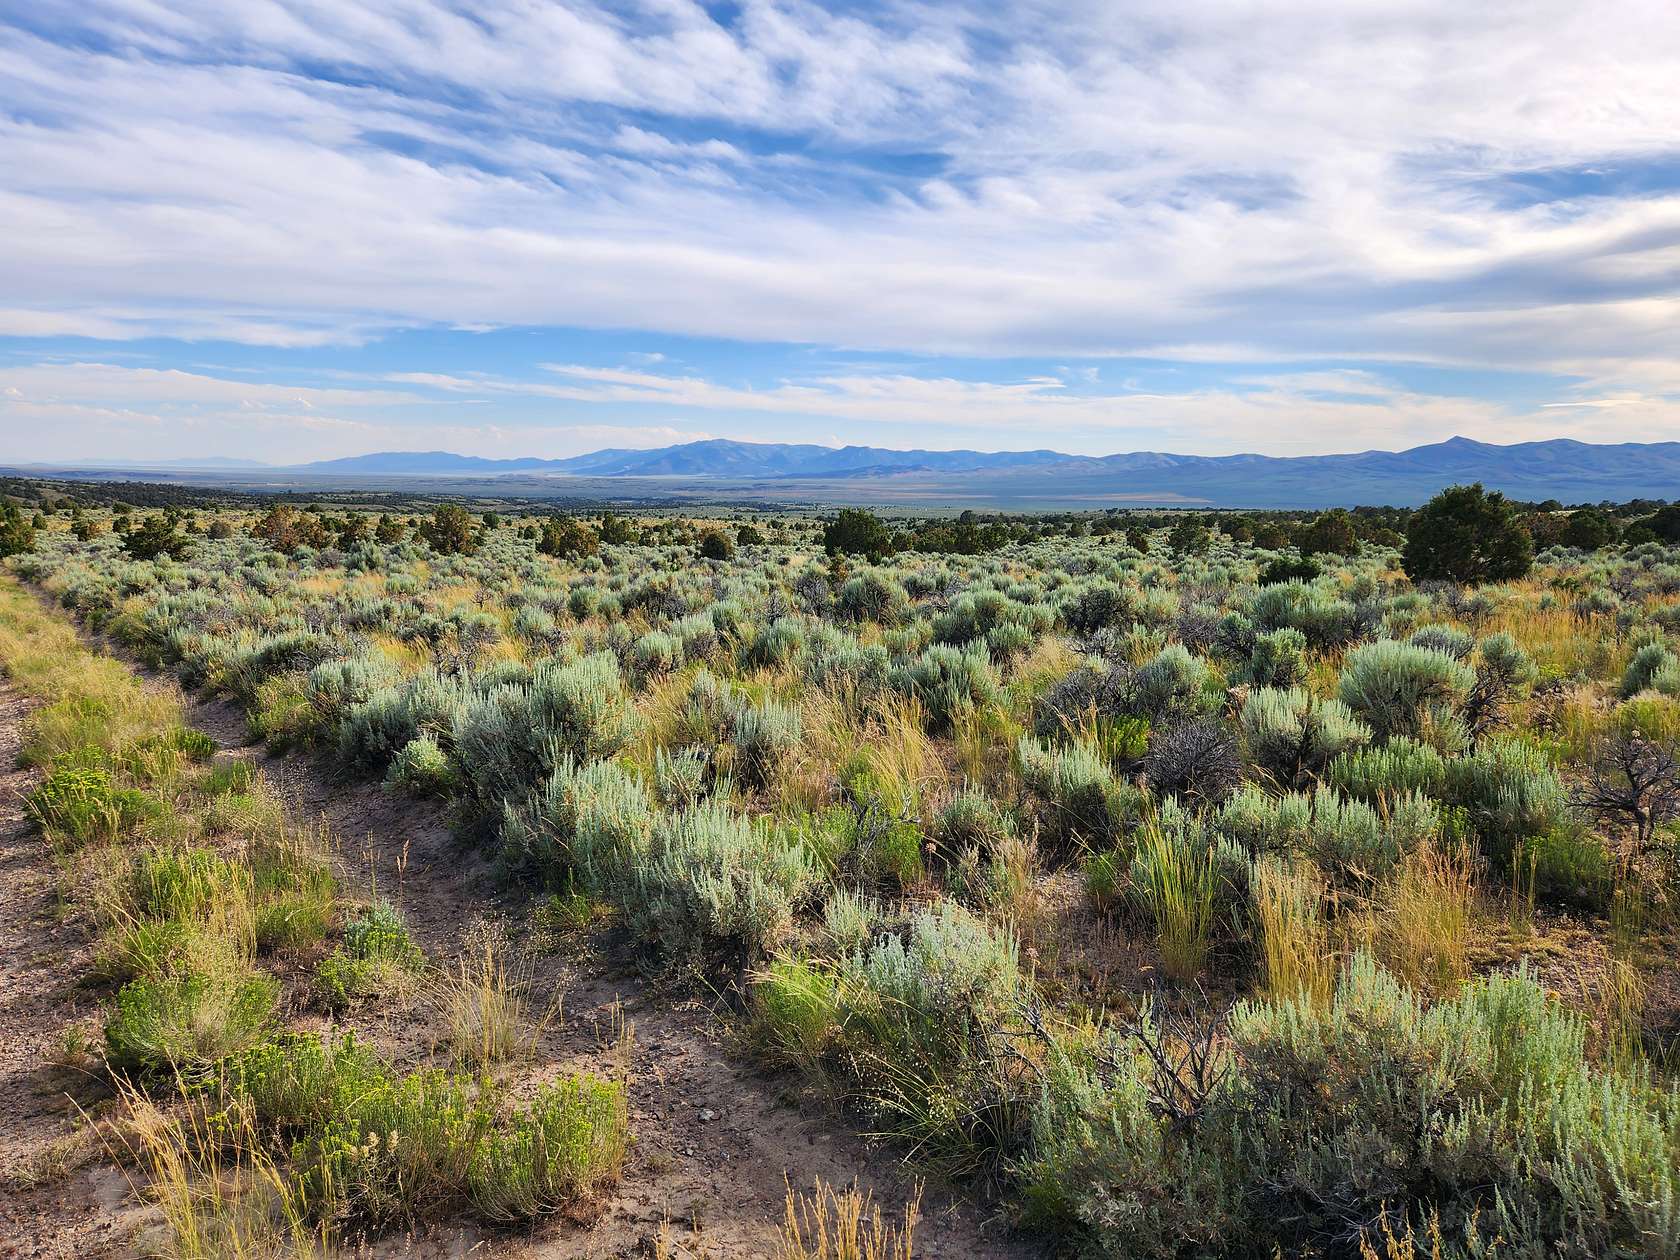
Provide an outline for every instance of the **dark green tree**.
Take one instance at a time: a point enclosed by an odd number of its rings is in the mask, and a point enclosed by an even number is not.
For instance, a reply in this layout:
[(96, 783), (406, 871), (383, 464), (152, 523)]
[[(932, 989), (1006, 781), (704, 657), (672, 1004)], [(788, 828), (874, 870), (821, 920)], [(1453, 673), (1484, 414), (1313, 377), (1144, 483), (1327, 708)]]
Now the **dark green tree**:
[(1608, 513), (1596, 508), (1582, 508), (1570, 514), (1561, 532), (1561, 541), (1567, 546), (1584, 550), (1595, 550), (1613, 544), (1619, 536), (1620, 532), (1616, 522)]
[(440, 554), (471, 554), (477, 550), (479, 539), (471, 513), (458, 504), (444, 503), (436, 508), (431, 519), (422, 523), (419, 532), (432, 549)]
[(892, 541), (890, 532), (882, 521), (873, 513), (865, 509), (843, 508), (835, 519), (826, 525), (823, 532), (824, 549), (831, 554), (884, 555), (891, 551)]
[(1206, 551), (1211, 541), (1209, 530), (1200, 517), (1192, 516), (1184, 516), (1174, 526), (1168, 535), (1167, 542), (1170, 549), (1180, 555), (1198, 555)]
[(620, 545), (632, 542), (635, 538), (635, 529), (631, 522), (610, 512), (602, 514), (599, 532), (600, 543), (611, 545)]
[(710, 530), (704, 534), (699, 543), (699, 554), (706, 559), (724, 561), (731, 559), (735, 553), (735, 547), (726, 534), (718, 530)]
[(1680, 542), (1680, 503), (1674, 503), (1661, 508), (1638, 523), (1649, 530), (1656, 539), (1669, 543)]
[(1302, 529), (1298, 546), (1303, 557), (1326, 554), (1344, 556), (1357, 554), (1359, 546), (1354, 520), (1345, 508), (1337, 508), (1320, 515)]
[(557, 517), (544, 521), (537, 549), (544, 554), (559, 558), (573, 558), (597, 554), (599, 547), (599, 542), (594, 531), (577, 519), (569, 517)]
[(35, 543), (36, 530), (17, 505), (7, 504), (0, 511), (0, 559), (32, 550)]
[(1501, 493), (1485, 491), (1481, 483), (1446, 488), (1413, 514), (1409, 522), (1401, 562), (1412, 580), (1447, 580), (1472, 585), (1512, 580), (1527, 574), (1533, 562), (1533, 541), (1514, 509)]
[(130, 529), (124, 537), (123, 546), (128, 554), (139, 560), (154, 560), (163, 554), (178, 559), (188, 546), (188, 540), (178, 531), (178, 519), (163, 513), (156, 513), (146, 517), (139, 525)]

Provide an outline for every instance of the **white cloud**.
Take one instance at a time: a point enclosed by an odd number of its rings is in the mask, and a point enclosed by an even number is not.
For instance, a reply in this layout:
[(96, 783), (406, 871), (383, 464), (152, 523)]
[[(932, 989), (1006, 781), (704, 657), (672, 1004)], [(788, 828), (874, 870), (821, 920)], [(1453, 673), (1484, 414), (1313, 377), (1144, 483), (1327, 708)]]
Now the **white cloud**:
[(1473, 397), (1418, 392), (1367, 371), (1312, 371), (1249, 376), (1221, 386), (1105, 394), (1081, 393), (1056, 376), (980, 382), (882, 372), (819, 375), (752, 389), (700, 376), (561, 364), (547, 365), (547, 380), (409, 372), (339, 387), (258, 382), (211, 374), (81, 362), (41, 362), (0, 369), (0, 424), (11, 459), (156, 458), (224, 452), (286, 462), (389, 449), (448, 449), (471, 455), (560, 457), (608, 446), (647, 448), (714, 437), (911, 446), (1043, 447), (1095, 455), (1142, 448), (1213, 454), (1247, 450), (1275, 454), (1399, 448), (1461, 434), (1504, 442), (1563, 436), (1605, 440), (1665, 440), (1680, 429), (1680, 398), (1651, 394), (1557, 399), (1524, 410)]
[[(320, 0), (92, 0), (49, 15), (70, 37), (0, 30), (1, 233), (28, 246), (0, 253), (0, 336), (223, 339), (289, 348), (360, 342), (403, 327), (573, 326), (892, 350), (1007, 356), (1122, 356), (1316, 365), (1201, 392), (1100, 397), (1046, 380), (964, 381), (866, 372), (743, 389), (696, 376), (566, 369), (551, 382), (506, 383), (436, 367), (391, 378), (431, 400), (525, 397), (749, 416), (801, 415), (929, 432), (1122, 434), (1215, 447), (1403, 443), (1466, 428), (1482, 435), (1661, 430), (1680, 386), (1680, 197), (1671, 184), (1624, 192), (1616, 172), (1672, 169), (1680, 144), (1680, 12), (1667, 0), (1629, 0), (1611, 10), (1570, 0), (1410, 0), (1402, 6), (1313, 1), (930, 3), (863, 11), (796, 0), (748, 0), (727, 28), (692, 0), (626, 6), (397, 0), (373, 7)], [(86, 373), (62, 406), (245, 408), (400, 428), (367, 390), (287, 394), (284, 388)], [(1581, 398), (1527, 411), (1399, 391), (1378, 374), (1322, 371), (1324, 360), (1411, 362), (1579, 377)], [(8, 378), (31, 405), (56, 406), (50, 374)]]

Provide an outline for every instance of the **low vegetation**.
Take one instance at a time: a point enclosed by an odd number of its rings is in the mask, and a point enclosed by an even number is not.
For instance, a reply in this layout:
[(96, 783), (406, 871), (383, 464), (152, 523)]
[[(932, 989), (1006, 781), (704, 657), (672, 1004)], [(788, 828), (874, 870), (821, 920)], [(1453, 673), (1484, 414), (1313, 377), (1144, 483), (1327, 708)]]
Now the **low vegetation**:
[[(1468, 486), (1416, 513), (1124, 514), (889, 523), (854, 509), (834, 517), (477, 517), (450, 503), (421, 518), (350, 510), (262, 516), (232, 506), (166, 521), (186, 542), (141, 559), (124, 537), (51, 519), (10, 567), (65, 608), (195, 689), (235, 699), (261, 737), (441, 807), (533, 902), (598, 906), (641, 965), (667, 983), (724, 995), (757, 1049), (925, 1168), (966, 1182), (1072, 1253), (1162, 1256), (1680, 1256), (1680, 1111), (1673, 947), (1680, 918), (1680, 536), (1661, 504), (1606, 511), (1516, 504)], [(111, 1065), (142, 1090), (189, 1078), (195, 1107), (235, 1117), (276, 1170), (293, 1230), (375, 1229), (430, 1211), (524, 1220), (604, 1193), (627, 1141), (621, 1083), (580, 1077), (519, 1103), (467, 1074), (520, 1057), (521, 989), (495, 948), (439, 979), (389, 906), (334, 896), (295, 845), (285, 862), (205, 836), (218, 770), (140, 689), (121, 705), (49, 663), (60, 646), (10, 664), (15, 679), (56, 702), (34, 723), (26, 755), (47, 772), (29, 807), (62, 860), (116, 846), (134, 874), (98, 902), (111, 923)], [(314, 940), (313, 1002), (337, 1012), (438, 985), (447, 1066), (399, 1074), (352, 1040), (281, 1032), (265, 955)], [(789, 1201), (785, 1255), (909, 1255), (912, 1221), (886, 1222), (862, 1199), (824, 1189)]]
[[(248, 763), (213, 761), (214, 743), (183, 724), (179, 699), (82, 646), (71, 628), (10, 582), (0, 588), (0, 663), (15, 686), (51, 702), (31, 714), (24, 731), (24, 760), (44, 772), (25, 803), (60, 864), (75, 910), (98, 934), (90, 983), (107, 989), (100, 1054), (122, 1105), (108, 1140), (138, 1163), (147, 1193), (162, 1207), (172, 1256), (318, 1255), (424, 1216), (463, 1211), (497, 1224), (588, 1210), (617, 1182), (630, 1140), (624, 1083), (585, 1075), (554, 1079), (517, 1103), (496, 1078), (428, 1068), (399, 1073), (351, 1035), (288, 1032), (282, 978), (304, 957), (319, 956), (311, 999), (328, 1012), (377, 997), (430, 971), (397, 911), (381, 900), (358, 906), (346, 895), (324, 836), (295, 824)], [(524, 1013), (488, 957), (434, 982), (464, 1004), (455, 1022), (461, 1066), (480, 1070), (503, 1050)]]

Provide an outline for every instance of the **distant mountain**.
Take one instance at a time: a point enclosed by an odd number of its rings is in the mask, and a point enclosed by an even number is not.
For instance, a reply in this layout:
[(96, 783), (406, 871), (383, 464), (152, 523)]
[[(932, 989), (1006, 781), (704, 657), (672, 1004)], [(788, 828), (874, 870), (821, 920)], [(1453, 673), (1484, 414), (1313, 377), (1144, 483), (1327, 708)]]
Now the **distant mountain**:
[(1068, 456), (1052, 451), (1003, 452), (900, 450), (853, 445), (839, 448), (805, 444), (764, 444), (715, 439), (650, 450), (608, 450), (557, 462), (564, 471), (577, 475), (604, 476), (674, 476), (827, 477), (852, 475), (866, 471), (886, 473), (908, 471), (956, 472), (1015, 467), (1036, 467), (1067, 460)]
[(1680, 442), (1604, 445), (1559, 439), (1502, 446), (1460, 437), (1407, 450), (1295, 457), (1248, 454), (1211, 457), (1143, 451), (1088, 458), (1044, 450), (1008, 452), (903, 450), (709, 440), (649, 450), (608, 449), (566, 459), (492, 459), (441, 452), (383, 452), (280, 469), (237, 458), (20, 467), (15, 472), (112, 480), (128, 478), (302, 493), (321, 485), (403, 490), (420, 481), (439, 492), (621, 502), (736, 502), (1030, 510), (1162, 505), (1271, 508), (1420, 504), (1447, 485), (1476, 481), (1524, 500), (1575, 503), (1638, 498), (1680, 499)]
[(895, 472), (911, 470), (954, 472), (998, 468), (1039, 466), (1071, 458), (1053, 451), (1001, 452), (901, 450), (856, 446), (837, 448), (806, 444), (764, 444), (715, 439), (649, 450), (612, 448), (565, 459), (492, 459), (441, 452), (388, 452), (310, 463), (296, 470), (324, 474), (443, 475), (478, 473), (552, 472), (595, 477), (824, 477), (852, 475), (864, 471)]
[(460, 455), (441, 451), (426, 452), (384, 452), (315, 462), (298, 466), (293, 471), (327, 474), (426, 475), (453, 475), (467, 473), (525, 472), (560, 469), (565, 461), (546, 460), (534, 458), (496, 459)]
[[(1197, 503), (1224, 506), (1283, 507), (1420, 503), (1448, 484), (1477, 481), (1521, 499), (1578, 502), (1643, 497), (1680, 499), (1680, 442), (1604, 445), (1561, 439), (1500, 446), (1459, 437), (1402, 451), (1290, 457), (1249, 454), (1209, 457), (1146, 451), (1087, 458), (1045, 450), (1017, 452), (939, 451), (708, 440), (648, 450), (608, 449), (566, 459), (488, 459), (441, 452), (389, 452), (309, 464), (291, 471), (322, 475), (433, 476), (532, 474), (549, 478), (663, 478), (715, 481), (720, 492), (748, 481), (765, 490), (767, 482), (812, 483), (797, 494), (834, 501), (868, 485), (870, 501), (993, 503), (1026, 502), (1097, 506), (1107, 503)], [(825, 491), (819, 483), (843, 483)]]

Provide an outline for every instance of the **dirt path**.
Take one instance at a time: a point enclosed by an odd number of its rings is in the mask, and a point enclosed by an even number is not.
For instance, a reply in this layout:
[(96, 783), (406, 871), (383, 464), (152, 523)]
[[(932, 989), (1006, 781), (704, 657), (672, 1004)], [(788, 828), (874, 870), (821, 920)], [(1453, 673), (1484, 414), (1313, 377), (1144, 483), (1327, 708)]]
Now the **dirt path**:
[[(554, 1222), (515, 1235), (450, 1224), (389, 1240), (374, 1250), (387, 1255), (491, 1255), (549, 1260), (650, 1255), (662, 1230), (679, 1257), (742, 1258), (776, 1254), (786, 1183), (808, 1188), (814, 1178), (869, 1187), (891, 1215), (915, 1192), (914, 1180), (894, 1152), (867, 1144), (787, 1077), (764, 1076), (724, 1048), (724, 1027), (694, 999), (674, 999), (591, 948), (543, 956), (535, 977), (535, 1006), (558, 994), (564, 1014), (546, 1029), (525, 1071), (530, 1083), (567, 1070), (611, 1071), (621, 1060), (616, 1033), (630, 1028), (630, 1095), (636, 1143), (618, 1196), (589, 1228)], [(92, 1008), (69, 985), (86, 970), (89, 942), (58, 915), (57, 871), (21, 809), (33, 776), (13, 769), (25, 703), (0, 692), (0, 1035), (0, 1155), (12, 1169), (33, 1165), (69, 1128), (66, 1072), (46, 1065), (66, 1023)], [(429, 956), (446, 960), (457, 955), (476, 920), (505, 915), (518, 933), (521, 907), (507, 902), (482, 857), (462, 851), (444, 826), (438, 805), (394, 797), (374, 785), (337, 781), (321, 766), (298, 756), (273, 757), (247, 744), (244, 717), (225, 701), (189, 701), (186, 719), (215, 738), (223, 756), (249, 759), (277, 787), (298, 820), (319, 819), (339, 841), (341, 858), (355, 883), (371, 883), (401, 907)], [(90, 1166), (10, 1194), (0, 1212), (0, 1256), (91, 1257), (122, 1253), (145, 1211), (128, 1200), (126, 1180), (115, 1169)], [(924, 1196), (917, 1255), (1023, 1260), (1040, 1253), (977, 1207), (931, 1187)], [(413, 1003), (385, 1019), (382, 1041), (421, 1056), (436, 1037), (428, 1007)]]
[(102, 1150), (77, 1124), (82, 1109), (97, 1109), (105, 1092), (98, 1076), (64, 1061), (64, 1029), (92, 1011), (93, 1001), (76, 988), (76, 979), (87, 971), (92, 946), (81, 925), (61, 912), (58, 872), (44, 843), (24, 813), (24, 798), (39, 779), (38, 772), (16, 768), (23, 720), (38, 703), (0, 686), (0, 1257), (91, 1258), (123, 1253), (144, 1212), (129, 1202), (127, 1178), (99, 1156)]

